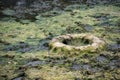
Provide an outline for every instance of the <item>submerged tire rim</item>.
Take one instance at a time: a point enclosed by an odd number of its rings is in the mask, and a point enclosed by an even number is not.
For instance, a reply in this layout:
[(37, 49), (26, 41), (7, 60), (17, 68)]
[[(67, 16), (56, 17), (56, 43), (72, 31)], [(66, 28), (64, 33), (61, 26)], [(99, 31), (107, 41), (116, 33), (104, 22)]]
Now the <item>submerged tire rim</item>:
[[(88, 52), (97, 52), (98, 50), (102, 50), (105, 46), (105, 42), (99, 38), (91, 34), (81, 33), (83, 34), (69, 34), (60, 36), (53, 38), (49, 45), (50, 47), (50, 51), (54, 51), (62, 53), (73, 53)], [(77, 38), (84, 39), (88, 40), (92, 43), (84, 46), (77, 46), (64, 44), (63, 41), (66, 40), (79, 39)]]

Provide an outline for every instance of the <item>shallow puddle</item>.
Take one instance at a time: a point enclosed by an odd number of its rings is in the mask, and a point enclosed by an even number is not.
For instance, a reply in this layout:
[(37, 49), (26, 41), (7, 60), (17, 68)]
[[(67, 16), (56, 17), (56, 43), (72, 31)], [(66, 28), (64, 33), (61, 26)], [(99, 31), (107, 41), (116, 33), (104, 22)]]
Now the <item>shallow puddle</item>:
[(103, 63), (107, 62), (107, 58), (103, 56), (98, 56), (97, 59), (98, 62)]
[(35, 67), (35, 66), (47, 64), (46, 63), (45, 61), (32, 61), (27, 63), (23, 66), (28, 66)]
[(82, 69), (82, 65), (78, 64), (73, 64), (71, 68), (73, 70), (81, 70)]
[(24, 80), (24, 78), (23, 77), (19, 77), (14, 79), (12, 80)]
[(86, 25), (84, 28), (85, 30), (89, 32), (93, 30), (93, 27), (90, 25)]
[(111, 44), (107, 46), (107, 50), (116, 52), (120, 52), (120, 44)]
[(3, 50), (4, 51), (14, 51), (23, 53), (28, 52), (38, 51), (43, 50), (48, 50), (49, 44), (49, 40), (44, 39), (42, 40), (36, 45), (31, 45), (27, 43), (23, 42), (20, 42), (13, 45), (11, 44), (6, 46)]
[(120, 64), (120, 61), (116, 60), (111, 60), (113, 61), (109, 61), (111, 62), (107, 65), (109, 65), (111, 69), (115, 69), (118, 68), (118, 64)]

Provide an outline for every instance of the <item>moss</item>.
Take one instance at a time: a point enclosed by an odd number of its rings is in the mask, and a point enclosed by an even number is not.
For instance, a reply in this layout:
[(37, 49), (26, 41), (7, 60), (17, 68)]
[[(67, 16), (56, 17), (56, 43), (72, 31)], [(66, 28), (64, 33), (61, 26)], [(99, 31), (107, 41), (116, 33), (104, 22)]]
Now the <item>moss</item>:
[(41, 70), (35, 69), (31, 69), (27, 70), (26, 74), (27, 74), (30, 79), (35, 79), (36, 77), (40, 77), (46, 80), (52, 80), (50, 79), (54, 80), (58, 80), (65, 79), (73, 80), (74, 78), (72, 74), (72, 72), (66, 72), (66, 69), (62, 68), (53, 67), (53, 68), (46, 66), (44, 66)]
[[(55, 80), (64, 80), (87, 79), (106, 80), (115, 79), (119, 79), (120, 70), (119, 69), (119, 62), (118, 64), (119, 58), (119, 52), (108, 51), (105, 49), (101, 50), (97, 49), (97, 51), (93, 53), (89, 52), (91, 50), (81, 52), (73, 50), (68, 47), (71, 51), (66, 50), (63, 46), (63, 48), (55, 48), (55, 47), (52, 49), (56, 49), (56, 52), (50, 52), (46, 49), (42, 49), (40, 48), (42, 43), (41, 40), (45, 41), (45, 39), (50, 40), (54, 37), (60, 36), (61, 35), (77, 33), (78, 34), (84, 33), (88, 33), (88, 32), (98, 37), (103, 40), (108, 44), (115, 44), (119, 43), (116, 39), (120, 38), (119, 35), (119, 26), (120, 8), (115, 6), (109, 5), (102, 5), (94, 6), (92, 9), (87, 6), (78, 5), (74, 5), (69, 7), (71, 11), (65, 11), (61, 12), (58, 11), (57, 15), (52, 14), (57, 11), (50, 11), (52, 12), (49, 13), (53, 16), (47, 17), (42, 17), (40, 13), (38, 15), (35, 22), (30, 22), (26, 24), (24, 24), (20, 22), (15, 21), (16, 19), (11, 17), (14, 14), (8, 14), (10, 17), (2, 18), (0, 21), (0, 79), (3, 80), (9, 80), (14, 79), (20, 76), (21, 78), (21, 72), (25, 73), (25, 79), (32, 80), (36, 79)], [(28, 43), (30, 46), (33, 45), (32, 48), (33, 48), (31, 52), (19, 53), (19, 49), (12, 51), (5, 51), (4, 49), (9, 46), (18, 45), (19, 41), (20, 42)], [(81, 65), (83, 64), (87, 64), (92, 66), (93, 67), (89, 70), (91, 71), (81, 70), (77, 70), (75, 71), (70, 68), (74, 63), (77, 63)], [(25, 67), (25, 63), (36, 60), (41, 60), (47, 64), (43, 65), (39, 65), (35, 67)], [(101, 52), (103, 52), (104, 56), (108, 61), (103, 64), (99, 63), (96, 59), (100, 54), (101, 56)], [(107, 17), (108, 19), (104, 21), (105, 20), (97, 20), (97, 18), (91, 16), (96, 16), (94, 15), (100, 16), (101, 12), (104, 16), (104, 14), (108, 14)], [(109, 22), (113, 25), (107, 26), (100, 26), (95, 24), (97, 24)], [(88, 31), (84, 30), (85, 25), (89, 25), (94, 29), (90, 31)], [(113, 63), (112, 62), (112, 66), (110, 65), (112, 61), (117, 61)], [(34, 50), (34, 46), (36, 46), (37, 50)], [(48, 11), (45, 15), (49, 15)], [(104, 53), (106, 52), (110, 54), (108, 54)], [(73, 55), (68, 55), (71, 53)], [(55, 59), (58, 58), (60, 59)], [(58, 63), (60, 62), (61, 64)], [(93, 74), (88, 74), (91, 73)]]
[[(50, 42), (51, 50), (52, 51), (62, 51), (58, 53), (69, 53), (67, 54), (75, 53), (90, 52), (94, 52), (98, 51), (98, 48), (100, 52), (100, 49), (104, 48), (105, 44), (105, 42), (94, 36), (90, 34), (69, 34), (67, 35), (59, 36), (55, 38), (52, 38), (54, 39)], [(74, 39), (78, 39), (78, 38), (82, 39), (83, 43), (85, 41), (83, 40), (88, 40), (89, 42), (89, 44), (85, 45), (86, 46), (80, 45), (78, 46), (69, 44), (70, 39), (72, 44), (72, 40)], [(78, 41), (77, 44), (79, 44)], [(65, 41), (66, 39), (66, 43)]]

